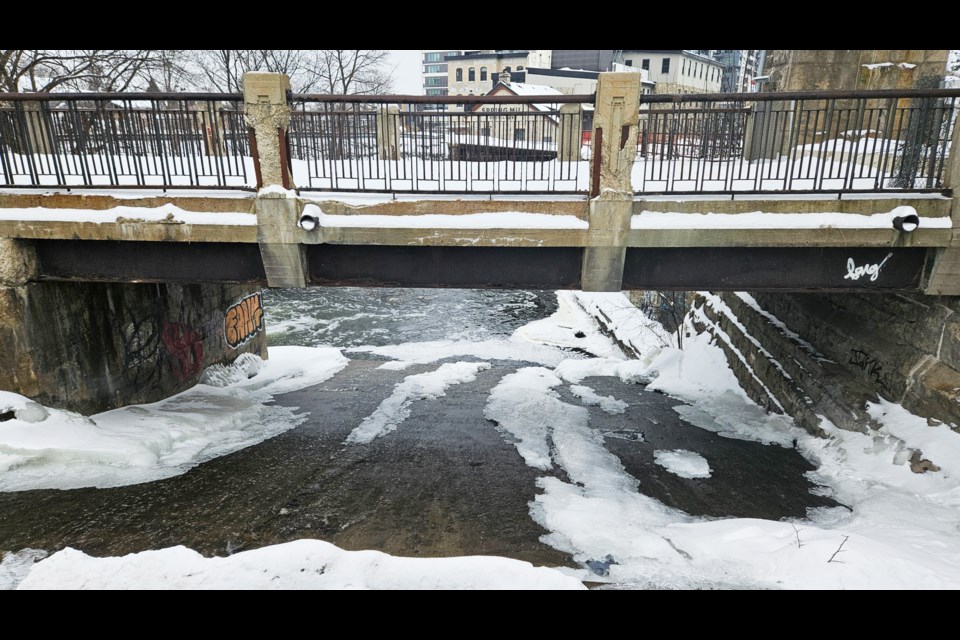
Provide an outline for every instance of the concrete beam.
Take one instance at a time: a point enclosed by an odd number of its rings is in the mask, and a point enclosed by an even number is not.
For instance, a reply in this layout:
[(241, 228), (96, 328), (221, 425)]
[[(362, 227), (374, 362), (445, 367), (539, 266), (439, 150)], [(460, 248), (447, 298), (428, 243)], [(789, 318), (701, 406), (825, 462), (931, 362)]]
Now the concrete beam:
[(622, 289), (623, 270), (632, 209), (632, 192), (605, 190), (599, 196), (591, 201), (590, 206), (588, 245), (584, 250), (581, 278), (581, 290), (595, 292), (616, 292)]
[(298, 200), (283, 193), (269, 192), (259, 194), (256, 202), (257, 220), (257, 238), (269, 287), (300, 288), (307, 286), (307, 272), (302, 243), (303, 231), (297, 226), (300, 210)]

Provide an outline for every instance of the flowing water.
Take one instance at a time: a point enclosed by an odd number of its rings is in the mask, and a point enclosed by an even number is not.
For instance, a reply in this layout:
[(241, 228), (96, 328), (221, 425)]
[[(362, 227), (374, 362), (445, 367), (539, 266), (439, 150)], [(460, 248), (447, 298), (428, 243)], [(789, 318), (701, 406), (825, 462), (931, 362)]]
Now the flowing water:
[[(78, 548), (94, 555), (118, 555), (181, 544), (213, 556), (307, 537), (327, 540), (347, 549), (374, 549), (405, 556), (502, 555), (549, 565), (572, 564), (571, 558), (539, 541), (546, 532), (528, 513), (542, 472), (526, 466), (515, 449), (482, 414), (492, 388), (524, 363), (495, 360), (472, 381), (450, 387), (442, 399), (414, 402), (401, 428), (368, 444), (344, 446), (344, 439), (408, 376), (435, 370), (439, 364), (414, 365), (402, 371), (378, 369), (377, 356), (351, 351), (349, 347), (440, 340), (478, 341), (510, 336), (519, 326), (554, 313), (558, 303), (554, 292), (320, 288), (263, 292), (270, 345), (331, 345), (346, 349), (351, 365), (323, 384), (275, 398), (276, 404), (295, 407), (308, 418), (303, 424), (264, 442), (202, 464), (179, 476), (137, 485), (105, 489), (35, 490), (0, 494), (0, 550)], [(642, 492), (690, 513), (709, 516), (802, 517), (808, 508), (832, 503), (812, 494), (804, 473), (814, 468), (794, 450), (726, 439), (683, 422), (673, 410), (678, 401), (615, 378), (592, 378), (590, 384), (601, 395), (611, 394), (631, 405), (624, 415), (612, 416), (590, 407), (591, 426), (609, 435), (605, 445), (640, 482)], [(708, 456), (714, 474), (708, 485), (667, 473), (653, 462), (653, 449), (692, 449)], [(561, 390), (563, 402), (578, 403), (568, 390)]]

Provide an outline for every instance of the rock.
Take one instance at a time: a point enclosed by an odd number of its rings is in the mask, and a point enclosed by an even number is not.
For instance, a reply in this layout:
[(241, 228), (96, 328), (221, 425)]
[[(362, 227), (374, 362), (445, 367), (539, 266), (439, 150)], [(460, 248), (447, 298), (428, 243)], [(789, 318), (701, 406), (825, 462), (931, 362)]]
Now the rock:
[(936, 465), (930, 460), (921, 458), (922, 454), (921, 450), (914, 450), (914, 451), (910, 459), (910, 469), (915, 473), (924, 473), (928, 471), (940, 471), (940, 467)]

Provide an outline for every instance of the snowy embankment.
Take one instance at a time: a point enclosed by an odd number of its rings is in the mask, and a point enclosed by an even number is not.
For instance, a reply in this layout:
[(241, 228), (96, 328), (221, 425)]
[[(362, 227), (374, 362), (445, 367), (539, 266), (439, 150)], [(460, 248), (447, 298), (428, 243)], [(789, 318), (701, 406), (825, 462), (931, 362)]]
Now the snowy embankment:
[(558, 571), (507, 558), (483, 556), (447, 558), (412, 558), (396, 557), (376, 551), (346, 551), (320, 540), (301, 540), (238, 553), (228, 557), (207, 558), (183, 546), (110, 558), (95, 558), (73, 549), (66, 549), (35, 565), (18, 586), (20, 590), (37, 589), (283, 589), (585, 589), (580, 581)]
[(49, 488), (110, 487), (152, 481), (180, 474), (199, 463), (245, 448), (297, 426), (306, 419), (287, 407), (268, 405), (273, 396), (322, 382), (344, 368), (349, 361), (334, 348), (272, 347), (269, 362), (245, 353), (230, 367), (211, 367), (196, 387), (156, 403), (130, 406), (86, 417), (76, 413), (43, 407), (17, 394), (0, 391), (0, 413), (12, 411), (15, 419), (0, 422), (0, 491)]
[[(640, 353), (643, 360), (626, 362), (611, 358), (565, 361), (552, 370), (527, 367), (505, 377), (491, 394), (485, 415), (497, 423), (530, 466), (540, 470), (563, 469), (570, 482), (546, 474), (536, 481), (542, 492), (531, 505), (531, 516), (551, 532), (543, 540), (593, 568), (602, 559), (603, 579), (619, 584), (652, 587), (827, 588), (960, 588), (960, 435), (945, 426), (933, 427), (893, 402), (870, 406), (870, 412), (884, 427), (873, 434), (842, 431), (823, 421), (829, 440), (811, 436), (786, 417), (765, 413), (742, 392), (722, 353), (707, 334), (686, 338), (684, 351), (671, 347)], [(810, 474), (821, 492), (848, 507), (811, 511), (805, 521), (785, 522), (738, 518), (711, 520), (690, 517), (636, 491), (637, 482), (625, 472), (619, 460), (604, 448), (583, 408), (562, 402), (557, 391), (563, 382), (574, 384), (593, 375), (618, 376), (625, 380), (650, 380), (649, 386), (689, 403), (674, 408), (688, 422), (727, 437), (754, 440), (773, 446), (794, 446), (820, 468)], [(689, 450), (654, 453), (658, 464), (695, 482), (709, 482), (709, 460)], [(938, 473), (914, 474), (906, 463), (909, 449), (918, 449), (942, 468)], [(584, 306), (627, 308), (606, 295), (566, 294)], [(618, 340), (652, 344), (652, 337), (618, 335)], [(637, 333), (647, 331), (644, 321), (636, 321)]]

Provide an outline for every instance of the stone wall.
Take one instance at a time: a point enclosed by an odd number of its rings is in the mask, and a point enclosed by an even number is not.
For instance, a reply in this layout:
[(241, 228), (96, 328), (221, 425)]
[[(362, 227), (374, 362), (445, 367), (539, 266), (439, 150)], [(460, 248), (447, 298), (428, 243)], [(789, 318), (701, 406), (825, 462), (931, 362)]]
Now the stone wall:
[(763, 90), (769, 91), (838, 90), (914, 88), (921, 77), (938, 76), (945, 77), (948, 50), (768, 50), (763, 72), (770, 77)]
[(697, 330), (713, 333), (744, 389), (757, 403), (770, 410), (791, 415), (803, 426), (816, 434), (821, 415), (840, 427), (859, 430), (873, 423), (864, 410), (866, 402), (883, 398), (903, 404), (909, 411), (958, 428), (960, 418), (960, 298), (940, 298), (915, 295), (764, 293), (743, 293), (699, 294), (692, 303), (691, 319)]
[(259, 288), (237, 285), (115, 284), (50, 282), (36, 282), (0, 288), (0, 389), (17, 392), (50, 406), (91, 413), (129, 404), (156, 401), (195, 385), (204, 369), (212, 364), (232, 362), (240, 353), (251, 352), (266, 358), (266, 340)]

